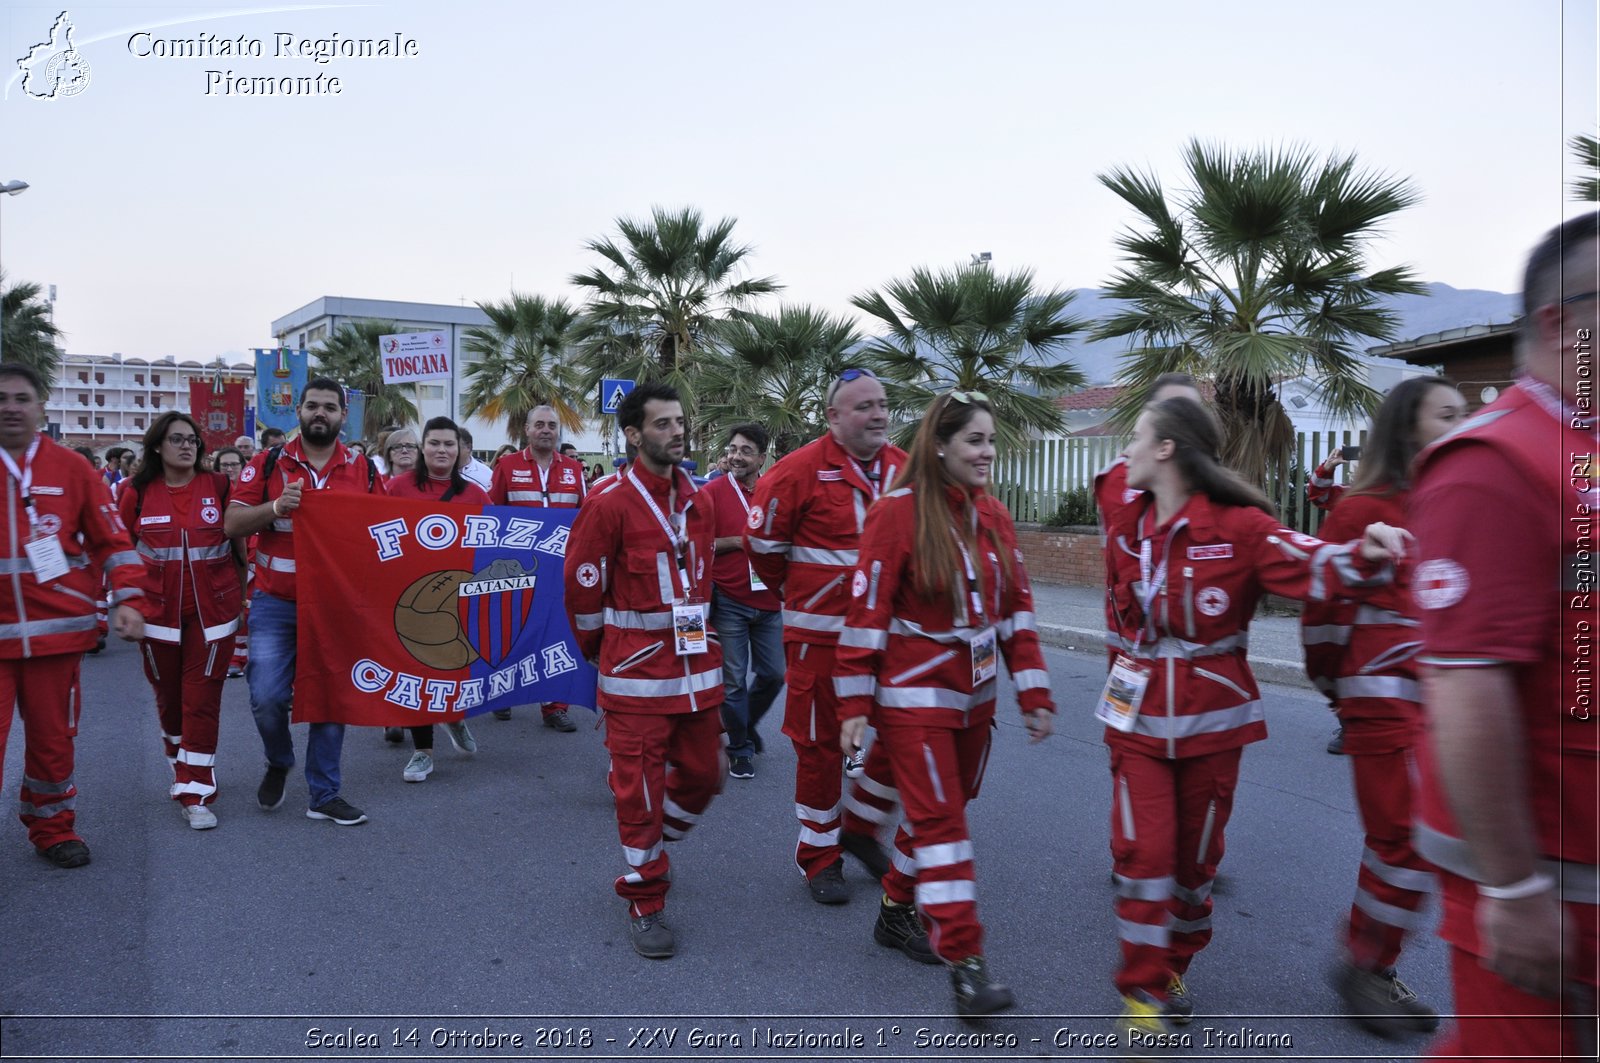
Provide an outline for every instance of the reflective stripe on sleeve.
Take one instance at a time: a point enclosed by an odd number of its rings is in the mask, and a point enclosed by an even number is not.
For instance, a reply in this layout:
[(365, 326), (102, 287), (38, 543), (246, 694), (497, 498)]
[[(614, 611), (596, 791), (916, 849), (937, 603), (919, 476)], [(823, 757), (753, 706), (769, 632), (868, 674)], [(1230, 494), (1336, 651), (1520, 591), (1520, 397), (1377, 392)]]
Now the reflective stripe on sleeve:
[(839, 646), (879, 651), (886, 649), (888, 642), (888, 632), (881, 629), (851, 627), (846, 625), (840, 633)]
[(853, 697), (868, 697), (873, 694), (876, 682), (874, 677), (869, 675), (861, 676), (843, 676), (835, 677), (833, 681), (836, 696), (841, 699)]
[(1050, 683), (1048, 672), (1042, 669), (1026, 669), (1013, 673), (1013, 679), (1016, 689), (1020, 691), (1039, 689), (1050, 689)]
[(1335, 682), (1335, 696), (1340, 699), (1351, 698), (1391, 698), (1420, 702), (1420, 685), (1416, 680), (1395, 676), (1369, 676), (1338, 677)]
[(792, 546), (789, 552), (790, 563), (804, 563), (842, 567), (853, 567), (858, 563), (859, 555), (858, 550), (831, 550), (809, 547)]
[(831, 615), (807, 613), (785, 608), (782, 613), (783, 625), (790, 627), (825, 633), (842, 632), (844, 628), (844, 617), (840, 615)]

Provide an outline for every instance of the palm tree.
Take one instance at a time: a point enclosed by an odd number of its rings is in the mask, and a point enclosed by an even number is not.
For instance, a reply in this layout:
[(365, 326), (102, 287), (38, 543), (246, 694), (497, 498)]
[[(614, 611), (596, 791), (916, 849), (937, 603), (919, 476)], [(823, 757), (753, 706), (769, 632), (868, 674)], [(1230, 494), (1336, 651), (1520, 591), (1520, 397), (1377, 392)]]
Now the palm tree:
[(1062, 432), (1065, 419), (1052, 397), (1086, 382), (1075, 363), (1061, 359), (1071, 336), (1087, 328), (1088, 323), (1067, 313), (1074, 295), (1057, 289), (1037, 292), (1030, 269), (1001, 274), (985, 264), (936, 271), (922, 267), (878, 290), (854, 297), (851, 302), (887, 328), (886, 334), (870, 339), (860, 357), (884, 378), (892, 409), (903, 422), (896, 435), (902, 441), (915, 431), (915, 422), (936, 395), (948, 390), (979, 390), (987, 395), (995, 411), (999, 438), (1005, 446), (1022, 446), (1032, 434)]
[(584, 423), (577, 372), (569, 360), (579, 315), (565, 300), (513, 293), (505, 302), (484, 302), (476, 304), (490, 319), (490, 326), (467, 329), (463, 339), (463, 351), (481, 358), (465, 367), (469, 382), (462, 395), (462, 414), (505, 422), (510, 438), (523, 442), (527, 413), (539, 405), (551, 405), (565, 429), (578, 432)]
[(752, 249), (732, 240), (735, 218), (725, 218), (707, 227), (699, 210), (687, 207), (674, 212), (656, 206), (649, 221), (617, 218), (621, 244), (609, 238), (590, 241), (585, 248), (603, 258), (605, 263), (571, 277), (571, 283), (590, 292), (579, 337), (585, 390), (606, 376), (667, 381), (683, 391), (689, 409), (700, 390), (696, 384), (701, 353), (716, 350), (718, 335), (728, 322), (742, 317), (757, 298), (782, 290), (774, 277), (743, 279), (741, 270)]
[(57, 375), (62, 354), (57, 342), (62, 333), (53, 322), (50, 304), (41, 298), (41, 285), (33, 282), (22, 282), (7, 288), (4, 283), (4, 275), (0, 273), (0, 357), (7, 361), (24, 363), (34, 368), (49, 387)]
[(818, 436), (827, 428), (822, 408), (827, 387), (850, 362), (850, 352), (860, 344), (860, 335), (853, 322), (807, 306), (783, 307), (777, 315), (751, 314), (729, 324), (721, 337), (722, 350), (707, 359), (698, 378), (702, 390), (695, 423), (705, 431), (702, 438), (714, 440), (736, 423), (755, 421), (770, 432), (772, 453), (779, 456)]
[(321, 371), (350, 388), (362, 391), (365, 397), (362, 438), (373, 439), (385, 426), (414, 424), (419, 418), (415, 384), (388, 385), (383, 382), (378, 338), (404, 331), (396, 322), (369, 319), (343, 323), (315, 353)]
[(1183, 151), (1190, 186), (1169, 197), (1155, 175), (1119, 168), (1098, 178), (1135, 210), (1140, 227), (1127, 229), (1116, 241), (1125, 258), (1106, 291), (1127, 305), (1100, 323), (1094, 338), (1127, 337), (1131, 342), (1118, 379), (1127, 386), (1118, 407), (1121, 421), (1132, 421), (1157, 375), (1183, 371), (1212, 382), (1226, 434), (1222, 460), (1259, 483), (1269, 470), (1285, 471), (1294, 431), (1273, 390), (1282, 380), (1313, 375), (1330, 410), (1354, 418), (1368, 414), (1379, 396), (1364, 383), (1358, 350), (1372, 341), (1391, 339), (1398, 322), (1384, 297), (1427, 293), (1407, 266), (1368, 272), (1366, 246), (1384, 220), (1419, 201), (1419, 195), (1407, 180), (1357, 169), (1354, 155), (1317, 160), (1302, 148), (1237, 151), (1192, 140)]
[(1579, 165), (1589, 171), (1587, 175), (1576, 178), (1572, 183), (1572, 193), (1575, 200), (1587, 202), (1600, 202), (1600, 138), (1584, 134), (1575, 134), (1568, 143)]

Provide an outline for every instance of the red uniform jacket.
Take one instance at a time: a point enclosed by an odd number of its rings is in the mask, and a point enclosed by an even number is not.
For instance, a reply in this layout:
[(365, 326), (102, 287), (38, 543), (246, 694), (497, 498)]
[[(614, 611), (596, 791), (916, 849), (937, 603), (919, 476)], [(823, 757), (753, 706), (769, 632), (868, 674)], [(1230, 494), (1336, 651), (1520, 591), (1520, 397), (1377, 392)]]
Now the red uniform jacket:
[(182, 617), (198, 615), (207, 643), (231, 637), (237, 631), (242, 604), (242, 591), (232, 543), (223, 532), (223, 508), (227, 503), (230, 485), (224, 474), (199, 472), (188, 484), (174, 490), (159, 477), (138, 490), (129, 482), (118, 502), (119, 513), (144, 563), (143, 583), (147, 602), (145, 636), (150, 640), (176, 644), (182, 642)]
[[(860, 560), (853, 576), (849, 612), (838, 645), (835, 685), (840, 720), (868, 714), (876, 703), (877, 719), (955, 728), (984, 724), (994, 716), (997, 679), (974, 684), (973, 636), (992, 627), (1017, 689), (1021, 712), (1054, 708), (1048, 677), (1038, 643), (1031, 590), (1008, 511), (986, 491), (949, 487), (946, 491), (953, 527), (966, 520), (973, 528), (979, 554), (969, 557), (981, 586), (982, 616), (968, 592), (958, 611), (947, 593), (929, 601), (915, 588), (916, 560), (910, 547), (916, 532), (915, 495), (909, 487), (890, 493), (871, 509), (860, 545)], [(1013, 560), (1009, 579), (992, 545), (991, 530)], [(965, 586), (965, 571), (953, 575)]]
[[(312, 496), (317, 489), (383, 495), (387, 493), (381, 476), (369, 478), (370, 459), (350, 451), (339, 441), (320, 475), (306, 463), (301, 439), (297, 437), (283, 446), (268, 483), (263, 472), (270, 450), (257, 453), (242, 471), (230, 505), (259, 506), (277, 498), (290, 482), (303, 483), (302, 505), (313, 504)], [(272, 596), (292, 601), (296, 599), (293, 515), (276, 519), (259, 534), (253, 571), (257, 589)]]
[[(1542, 869), (1556, 877), (1563, 900), (1582, 908), (1568, 911), (1569, 925), (1590, 936), (1583, 944), (1588, 961), (1571, 965), (1568, 977), (1592, 983), (1596, 910), (1600, 902), (1600, 713), (1594, 705), (1593, 673), (1597, 582), (1594, 540), (1600, 498), (1594, 418), (1563, 407), (1552, 389), (1524, 380), (1419, 456), (1409, 525), (1417, 537), (1417, 562), (1412, 584), (1423, 621), (1424, 648), (1418, 663), (1434, 668), (1509, 667), (1513, 672), (1524, 736), (1522, 772)], [(1475, 884), (1481, 876), (1451, 814), (1434, 766), (1432, 742), (1418, 743), (1419, 786), (1415, 836), (1417, 851), (1443, 871), (1441, 937), (1470, 952), (1477, 951)]]
[(1322, 460), (1307, 479), (1305, 490), (1308, 501), (1318, 508), (1326, 510), (1331, 509), (1344, 494), (1347, 488), (1335, 482), (1336, 468), (1329, 463), (1334, 455), (1330, 455)]
[(580, 461), (557, 454), (553, 454), (548, 470), (541, 470), (529, 448), (503, 456), (495, 465), (489, 494), (492, 504), (558, 508), (577, 508), (586, 496), (585, 468)]
[[(589, 497), (574, 521), (564, 566), (565, 608), (582, 655), (599, 664), (598, 703), (601, 710), (653, 714), (689, 713), (714, 708), (723, 701), (721, 652), (707, 621), (708, 653), (684, 656), (676, 654), (673, 602), (705, 603), (709, 614), (714, 513), (711, 504), (683, 470), (674, 469), (672, 482), (654, 475), (635, 462), (628, 475)], [(682, 564), (655, 511), (670, 522), (679, 514), (683, 523)], [(676, 514), (672, 508), (668, 491), (676, 485)], [(644, 500), (643, 490), (655, 501), (655, 510)]]
[(746, 548), (757, 573), (783, 600), (784, 641), (830, 645), (836, 644), (850, 600), (848, 585), (858, 559), (858, 545), (869, 507), (882, 491), (887, 491), (907, 459), (902, 450), (886, 444), (873, 462), (864, 465), (852, 458), (829, 433), (784, 457), (758, 483), (745, 533)]
[[(1374, 589), (1361, 604), (1348, 599), (1305, 603), (1300, 623), (1307, 673), (1314, 684), (1335, 702), (1341, 720), (1346, 726), (1346, 750), (1351, 753), (1382, 753), (1412, 746), (1421, 731), (1420, 694), (1415, 657), (1421, 647), (1420, 619), (1409, 588), (1410, 563), (1399, 565), (1392, 584)], [(1387, 495), (1343, 495), (1321, 527), (1321, 538), (1337, 542), (1361, 537), (1367, 525), (1377, 522), (1404, 527), (1406, 494)]]
[[(90, 560), (102, 567), (112, 589), (112, 606), (143, 596), (140, 580), (143, 567), (116, 512), (102, 478), (76, 453), (60, 446), (41, 434), (31, 464), (31, 491), (26, 505), (18, 481), (0, 464), (5, 487), (8, 532), (0, 543), (0, 570), (9, 578), (10, 590), (0, 596), (0, 659), (16, 659), (87, 651), (98, 642), (96, 604), (100, 591), (89, 573)], [(41, 586), (23, 547), (36, 529), (59, 540), (69, 565), (68, 573)]]
[[(390, 479), (386, 486), (389, 496), (399, 498), (441, 500), (450, 483), (449, 479), (436, 479), (431, 476), (424, 482), (424, 486), (419, 488), (412, 473), (408, 472)], [(466, 481), (464, 490), (455, 493), (447, 501), (452, 503), (469, 504), (490, 504), (489, 496), (483, 489), (470, 481)]]
[[(1170, 758), (1205, 755), (1262, 740), (1267, 733), (1258, 689), (1246, 659), (1248, 625), (1261, 594), (1269, 592), (1313, 602), (1339, 595), (1364, 597), (1363, 588), (1389, 582), (1391, 573), (1359, 559), (1357, 543), (1333, 544), (1282, 527), (1274, 517), (1254, 508), (1218, 505), (1197, 492), (1166, 527), (1156, 528), (1153, 498), (1116, 515), (1107, 529), (1118, 650), (1150, 669), (1150, 678), (1134, 730), (1126, 733), (1107, 727), (1106, 741), (1114, 746)], [(1147, 587), (1156, 588), (1146, 613)]]

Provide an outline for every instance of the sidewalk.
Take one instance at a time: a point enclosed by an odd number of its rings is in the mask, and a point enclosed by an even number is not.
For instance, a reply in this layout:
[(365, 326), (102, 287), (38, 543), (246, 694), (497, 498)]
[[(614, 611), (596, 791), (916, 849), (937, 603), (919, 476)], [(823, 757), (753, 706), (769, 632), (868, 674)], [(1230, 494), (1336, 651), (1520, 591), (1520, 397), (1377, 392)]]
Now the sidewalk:
[[(1047, 645), (1097, 654), (1105, 653), (1104, 592), (1102, 588), (1036, 583), (1033, 588), (1040, 640)], [(1311, 687), (1304, 670), (1298, 617), (1259, 616), (1252, 620), (1249, 629), (1249, 661), (1252, 671), (1259, 681)]]

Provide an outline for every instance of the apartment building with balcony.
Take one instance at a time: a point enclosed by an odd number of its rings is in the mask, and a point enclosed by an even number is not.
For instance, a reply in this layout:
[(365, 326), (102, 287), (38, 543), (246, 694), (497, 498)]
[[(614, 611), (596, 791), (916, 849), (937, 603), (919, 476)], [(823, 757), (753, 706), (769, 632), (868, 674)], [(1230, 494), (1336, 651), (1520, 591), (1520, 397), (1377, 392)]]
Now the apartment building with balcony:
[(245, 379), (248, 394), (253, 395), (254, 363), (246, 357), (229, 362), (221, 358), (205, 363), (193, 360), (178, 361), (171, 357), (150, 359), (134, 356), (65, 354), (46, 402), (47, 421), (57, 429), (57, 436), (65, 445), (86, 444), (97, 449), (114, 444), (137, 444), (154, 419), (170, 409), (189, 410), (189, 384), (196, 378), (210, 379), (220, 365), (224, 379)]

